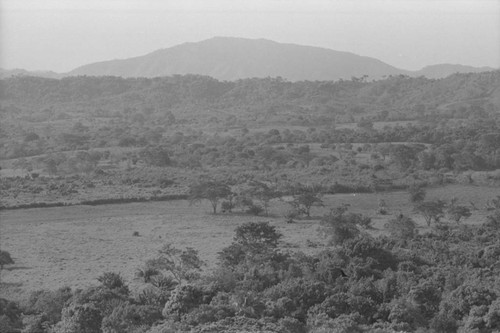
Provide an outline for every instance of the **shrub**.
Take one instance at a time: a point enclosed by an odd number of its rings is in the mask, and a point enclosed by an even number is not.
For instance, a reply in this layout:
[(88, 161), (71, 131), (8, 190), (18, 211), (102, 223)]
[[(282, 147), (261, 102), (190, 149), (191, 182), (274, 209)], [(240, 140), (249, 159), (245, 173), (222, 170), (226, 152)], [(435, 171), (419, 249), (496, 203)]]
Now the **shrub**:
[(128, 288), (125, 284), (124, 280), (123, 279), (118, 273), (111, 272), (107, 272), (97, 278), (98, 281), (102, 283), (103, 286), (107, 288), (112, 290), (117, 289), (124, 293), (124, 294), (128, 294)]
[(423, 185), (421, 184), (413, 184), (409, 186), (408, 191), (410, 197), (409, 199), (411, 203), (417, 203), (421, 202), (425, 199), (426, 193), (426, 192)]
[(100, 310), (93, 304), (88, 303), (80, 305), (78, 304), (73, 304), (63, 309), (62, 315), (62, 319), (53, 329), (53, 333), (101, 333), (101, 325), (103, 317)]
[(253, 204), (251, 206), (250, 205), (246, 211), (247, 214), (249, 214), (257, 216), (263, 212), (264, 210), (261, 206)]
[(14, 264), (14, 262), (12, 258), (11, 257), (10, 253), (6, 251), (0, 250), (0, 269), (3, 269), (3, 266), (6, 265), (10, 264)]
[(32, 293), (23, 305), (24, 314), (39, 315), (40, 319), (43, 319), (43, 322), (51, 326), (61, 320), (61, 314), (65, 304), (72, 296), (71, 289), (68, 287), (53, 291), (37, 291)]
[(187, 313), (202, 304), (203, 297), (203, 293), (200, 287), (192, 285), (184, 285), (182, 286), (177, 286), (173, 291), (170, 298), (165, 305), (162, 313), (165, 318), (171, 317), (172, 315), (180, 321), (181, 316)]
[(342, 206), (331, 210), (329, 214), (324, 216), (323, 217), (320, 222), (320, 226), (319, 231), (322, 236), (328, 239), (328, 244), (340, 244), (356, 237), (361, 233), (357, 226), (359, 225), (365, 227), (370, 225), (371, 219), (363, 216), (359, 214), (347, 213), (347, 206)]
[(149, 283), (153, 277), (160, 274), (160, 271), (157, 269), (153, 267), (146, 266), (146, 267), (142, 269), (138, 269), (136, 273), (136, 277), (142, 278), (145, 283)]
[(7, 299), (0, 298), (0, 332), (19, 332), (22, 325), (21, 318), (21, 311), (17, 305), (17, 304), (11, 301), (5, 300)]
[(205, 264), (198, 256), (198, 251), (189, 247), (184, 250), (177, 249), (170, 244), (165, 244), (159, 251), (159, 257), (147, 261), (147, 266), (161, 271), (165, 271), (169, 273), (178, 284), (182, 283), (184, 281), (191, 281), (197, 279), (202, 266)]
[(112, 313), (102, 319), (102, 333), (138, 332), (139, 327), (143, 333), (144, 331), (162, 318), (161, 312), (159, 308), (151, 305), (138, 305), (128, 303), (122, 303), (113, 309)]
[(416, 227), (416, 223), (410, 218), (402, 214), (401, 214), (396, 217), (390, 220), (385, 224), (385, 228), (389, 231), (391, 237), (397, 240), (406, 240), (411, 239), (415, 236), (417, 232)]

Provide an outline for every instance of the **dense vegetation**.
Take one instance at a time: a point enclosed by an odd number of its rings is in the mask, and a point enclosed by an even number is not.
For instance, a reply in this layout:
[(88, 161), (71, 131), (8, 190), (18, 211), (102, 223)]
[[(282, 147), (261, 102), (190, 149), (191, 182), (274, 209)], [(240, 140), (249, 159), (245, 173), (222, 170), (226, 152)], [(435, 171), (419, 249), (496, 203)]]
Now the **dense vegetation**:
[[(219, 252), (219, 262), (213, 270), (200, 274), (203, 264), (194, 248), (177, 249), (167, 244), (136, 273), (144, 285), (132, 293), (118, 273), (108, 272), (99, 277), (100, 285), (82, 290), (61, 289), (52, 291), (38, 291), (19, 304), (2, 300), (0, 309), (2, 330), (10, 332), (198, 332), (413, 332), (497, 332), (500, 328), (499, 284), (500, 268), (497, 261), (499, 251), (500, 203), (483, 224), (473, 226), (436, 223), (430, 233), (420, 234), (415, 230), (415, 224), (408, 216), (399, 216), (390, 221), (390, 235), (374, 238), (345, 207), (336, 208), (322, 219), (320, 230), (332, 245), (314, 255), (280, 250), (279, 243), (281, 236), (274, 227), (264, 222), (243, 224), (236, 228), (233, 243)], [(346, 232), (347, 228), (358, 232)]]
[[(500, 99), (500, 71), (476, 74), (458, 74), (439, 80), (399, 76), (369, 83), (363, 78), (334, 82), (289, 82), (279, 79), (252, 79), (224, 82), (201, 76), (179, 76), (150, 79), (125, 79), (114, 77), (72, 77), (59, 80), (28, 77), (16, 77), (0, 81), (1, 110), (0, 151), (3, 169), (23, 170), (38, 176), (53, 176), (48, 179), (2, 179), (1, 189), (6, 197), (23, 202), (23, 194), (44, 193), (48, 201), (61, 200), (59, 194), (74, 191), (77, 202), (95, 199), (93, 195), (78, 197), (78, 193), (88, 193), (97, 186), (133, 186), (151, 189), (141, 198), (175, 194), (187, 194), (187, 187), (201, 175), (218, 174), (223, 178), (270, 180), (278, 178), (305, 183), (320, 183), (330, 186), (342, 185), (347, 191), (370, 191), (405, 186), (419, 179), (439, 184), (450, 181), (484, 184), (498, 181), (499, 173), (492, 172), (500, 167), (500, 142), (499, 119)], [(127, 197), (141, 197), (134, 192)], [(59, 181), (55, 176), (67, 177)], [(14, 200), (5, 205), (14, 206)]]
[[(0, 177), (0, 189), (4, 208), (73, 203), (103, 203), (140, 200), (188, 199), (194, 204), (207, 199), (214, 214), (241, 209), (241, 214), (268, 215), (271, 203), (278, 198), (290, 204), (286, 222), (315, 218), (326, 246), (312, 254), (280, 248), (280, 234), (268, 223), (248, 223), (237, 227), (233, 243), (220, 251), (217, 266), (206, 270), (195, 248), (178, 249), (167, 244), (136, 273), (143, 283), (141, 290), (131, 291), (118, 272), (108, 272), (99, 277), (100, 285), (82, 290), (62, 289), (36, 292), (19, 304), (0, 299), (0, 331), (21, 332), (241, 332), (388, 332), (399, 331), (442, 332), (494, 332), (500, 330), (500, 268), (497, 264), (500, 230), (500, 197), (489, 201), (487, 220), (464, 224), (475, 205), (426, 199), (424, 186), (459, 182), (483, 186), (500, 186), (500, 71), (476, 74), (459, 74), (438, 80), (400, 76), (368, 83), (365, 77), (336, 82), (288, 82), (279, 78), (249, 79), (223, 83), (208, 77), (190, 75), (161, 78), (72, 77), (58, 80), (18, 76), (0, 81), (0, 139), (1, 171), (23, 171), (22, 176)], [(407, 187), (415, 214), (424, 217), (429, 232), (420, 234), (412, 217), (401, 214), (388, 217), (383, 235), (376, 238), (370, 230), (371, 218), (350, 212), (347, 206), (331, 207), (330, 213), (320, 218), (314, 215), (325, 194), (385, 191)], [(387, 214), (384, 202), (379, 203), (379, 214)]]

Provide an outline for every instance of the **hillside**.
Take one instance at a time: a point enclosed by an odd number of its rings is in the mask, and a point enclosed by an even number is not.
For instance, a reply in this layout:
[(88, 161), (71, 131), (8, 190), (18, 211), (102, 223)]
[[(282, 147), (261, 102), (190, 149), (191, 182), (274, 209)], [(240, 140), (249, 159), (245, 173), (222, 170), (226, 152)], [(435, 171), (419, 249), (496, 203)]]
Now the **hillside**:
[(156, 51), (146, 55), (128, 59), (108, 61), (86, 65), (69, 72), (68, 75), (93, 75), (97, 76), (108, 75), (127, 77), (150, 77), (167, 76), (177, 74), (192, 74), (207, 75), (222, 80), (233, 80), (256, 77), (282, 77), (292, 81), (305, 80), (328, 80), (349, 79), (353, 76), (360, 76), (367, 75), (372, 78), (379, 78), (383, 76), (401, 74), (405, 72), (373, 58), (359, 56), (348, 52), (341, 52), (323, 48), (279, 43), (263, 39), (254, 40), (250, 39), (222, 37), (218, 37), (196, 43), (186, 43), (166, 49)]
[(466, 66), (458, 64), (438, 64), (436, 65), (427, 66), (422, 69), (418, 71), (412, 72), (411, 76), (424, 76), (428, 78), (433, 79), (443, 78), (453, 74), (460, 73), (476, 73), (492, 71), (496, 69), (489, 67), (480, 67)]
[(464, 112), (473, 108), (495, 112), (500, 106), (500, 71), (473, 74), (455, 74), (444, 79), (434, 80), (421, 77), (397, 76), (373, 82), (356, 79), (345, 81), (290, 82), (279, 79), (246, 79), (233, 82), (219, 81), (209, 77), (193, 75), (156, 78), (125, 79), (117, 77), (68, 77), (60, 80), (30, 77), (18, 77), (1, 80), (0, 97), (3, 105), (13, 104), (19, 107), (35, 108), (49, 108), (55, 111), (93, 110), (98, 109), (105, 113), (120, 111), (127, 108), (166, 110), (195, 118), (210, 117), (206, 110), (225, 110), (236, 116), (250, 116), (266, 112), (276, 115), (278, 123), (280, 115), (293, 114), (313, 118), (321, 115), (354, 117), (365, 116), (375, 117), (382, 111), (388, 112), (388, 117), (415, 119), (415, 109), (422, 113), (433, 114), (437, 112)]

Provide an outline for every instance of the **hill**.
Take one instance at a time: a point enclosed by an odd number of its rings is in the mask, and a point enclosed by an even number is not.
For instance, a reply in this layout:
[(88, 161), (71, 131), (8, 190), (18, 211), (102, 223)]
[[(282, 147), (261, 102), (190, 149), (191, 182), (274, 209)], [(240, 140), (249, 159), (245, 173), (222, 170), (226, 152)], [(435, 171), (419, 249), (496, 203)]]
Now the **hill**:
[(380, 78), (386, 75), (406, 74), (406, 71), (395, 68), (377, 59), (361, 56), (346, 52), (341, 52), (323, 48), (280, 43), (263, 39), (251, 39), (220, 37), (214, 38), (195, 43), (186, 43), (166, 49), (156, 51), (146, 55), (128, 59), (107, 61), (85, 65), (66, 74), (71, 76), (84, 75), (91, 75), (96, 76), (109, 75), (127, 77), (150, 77), (167, 76), (177, 74), (196, 74), (210, 76), (220, 80), (235, 80), (244, 78), (263, 77), (282, 77), (292, 81), (307, 80), (336, 80), (367, 75), (371, 78)]
[(0, 68), (0, 79), (12, 77), (17, 76), (32, 76), (36, 77), (53, 78), (60, 78), (64, 75), (51, 71), (30, 71), (23, 69), (13, 69), (11, 70)]
[(456, 73), (475, 73), (492, 71), (496, 69), (489, 67), (480, 67), (466, 66), (458, 64), (438, 64), (436, 65), (427, 66), (422, 69), (411, 74), (413, 76), (424, 76), (432, 79), (443, 78)]

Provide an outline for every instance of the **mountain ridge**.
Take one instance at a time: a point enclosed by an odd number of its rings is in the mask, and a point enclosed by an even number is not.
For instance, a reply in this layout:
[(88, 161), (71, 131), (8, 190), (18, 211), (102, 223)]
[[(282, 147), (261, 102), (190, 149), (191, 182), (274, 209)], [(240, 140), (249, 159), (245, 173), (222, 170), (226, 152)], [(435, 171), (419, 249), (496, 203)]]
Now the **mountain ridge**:
[(140, 56), (96, 62), (80, 66), (66, 73), (56, 73), (48, 71), (0, 70), (0, 78), (18, 75), (27, 75), (56, 78), (84, 75), (91, 76), (152, 77), (193, 74), (210, 76), (217, 79), (230, 81), (247, 78), (280, 77), (292, 81), (332, 81), (366, 76), (371, 79), (378, 79), (393, 75), (423, 76), (434, 79), (443, 78), (455, 73), (473, 73), (496, 70), (490, 67), (476, 67), (457, 64), (440, 64), (427, 66), (417, 71), (404, 70), (390, 65), (378, 59), (343, 51), (338, 51), (322, 47), (276, 42), (265, 38), (255, 39), (218, 36), (197, 42), (188, 42), (157, 50)]

